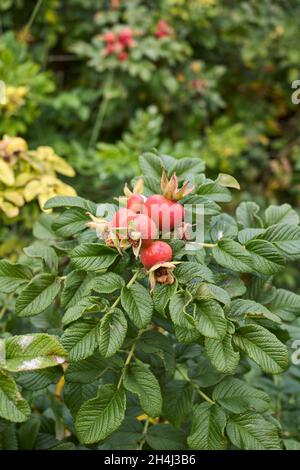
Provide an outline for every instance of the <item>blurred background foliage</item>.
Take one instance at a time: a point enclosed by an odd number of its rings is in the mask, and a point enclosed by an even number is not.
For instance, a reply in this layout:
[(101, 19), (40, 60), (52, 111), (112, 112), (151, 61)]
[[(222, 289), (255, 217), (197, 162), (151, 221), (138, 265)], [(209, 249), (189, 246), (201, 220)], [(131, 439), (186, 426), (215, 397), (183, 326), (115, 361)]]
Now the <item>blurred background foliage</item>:
[[(205, 160), (208, 175), (214, 178), (220, 171), (234, 175), (241, 184), (241, 191), (231, 206), (232, 212), (240, 201), (254, 200), (264, 207), (268, 204), (291, 203), (299, 213), (300, 191), (300, 106), (292, 103), (292, 82), (300, 78), (299, 66), (300, 60), (299, 36), (300, 0), (129, 0), (0, 0), (0, 79), (6, 84), (6, 99), (0, 103), (0, 140), (5, 135), (23, 137), (31, 149), (48, 146), (74, 168), (76, 176), (70, 181), (71, 171), (64, 172), (58, 177), (61, 184), (71, 184), (78, 194), (96, 201), (108, 200), (122, 190), (123, 184), (138, 172), (138, 154), (154, 148), (177, 157), (195, 157)], [(264, 376), (254, 367), (240, 372), (250, 381), (273, 395), (275, 415), (283, 422), (287, 448), (294, 446), (293, 439), (300, 439), (300, 377), (299, 368), (293, 366), (279, 380)], [(36, 196), (20, 205), (20, 210), (10, 218), (1, 205), (6, 206), (13, 187), (0, 179), (0, 257), (19, 250), (30, 236), (30, 229), (40, 210)], [(291, 267), (277, 280), (286, 287), (300, 291), (298, 267)], [(55, 168), (31, 168), (30, 172), (48, 177), (56, 177)], [(296, 319), (291, 329), (292, 338), (300, 339), (300, 321)], [(22, 173), (25, 162), (18, 160), (14, 172)]]

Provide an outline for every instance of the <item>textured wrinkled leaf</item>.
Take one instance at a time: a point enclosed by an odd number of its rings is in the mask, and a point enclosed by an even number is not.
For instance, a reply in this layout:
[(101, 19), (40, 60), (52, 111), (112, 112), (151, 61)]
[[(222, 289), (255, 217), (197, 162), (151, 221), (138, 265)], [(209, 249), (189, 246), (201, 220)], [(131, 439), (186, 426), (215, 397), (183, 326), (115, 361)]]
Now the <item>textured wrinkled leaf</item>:
[(230, 239), (223, 239), (219, 241), (218, 246), (213, 248), (212, 251), (214, 257), (217, 263), (224, 267), (232, 270), (238, 272), (251, 272), (253, 264), (252, 259), (250, 255), (244, 247), (238, 243)]
[(261, 415), (251, 412), (245, 412), (247, 413), (230, 416), (226, 429), (227, 434), (232, 443), (238, 448), (248, 450), (259, 450), (280, 449), (280, 442), (277, 427), (270, 422), (265, 420)]
[(243, 326), (237, 329), (233, 337), (233, 341), (236, 347), (242, 351), (243, 351), (262, 368), (262, 370), (268, 373), (277, 374), (282, 373), (288, 366), (288, 354), (286, 346), (279, 341), (275, 335), (260, 325), (250, 324), (249, 325)]
[(103, 269), (107, 269), (116, 259), (118, 255), (116, 251), (102, 244), (98, 243), (85, 243), (77, 246), (70, 254), (71, 260), (75, 268), (80, 270), (89, 271), (98, 271)]
[(272, 243), (264, 240), (254, 239), (246, 244), (246, 248), (249, 254), (251, 254), (253, 266), (254, 270), (262, 274), (266, 275), (270, 275), (274, 274), (283, 270), (286, 263), (285, 259), (275, 247)]
[(124, 387), (131, 392), (138, 395), (142, 409), (150, 416), (155, 417), (160, 415), (162, 406), (162, 399), (160, 386), (155, 376), (150, 370), (149, 366), (139, 361), (131, 365), (127, 368), (124, 380)]
[(296, 211), (292, 209), (292, 207), (288, 204), (284, 204), (280, 206), (271, 205), (266, 209), (265, 214), (265, 220), (267, 226), (271, 226), (277, 224), (285, 224), (298, 225), (300, 221), (299, 217)]
[(232, 336), (228, 331), (225, 336), (221, 339), (216, 339), (208, 338), (208, 336), (205, 340), (205, 346), (207, 354), (213, 365), (218, 371), (227, 374), (233, 374), (238, 366), (240, 356), (239, 353), (234, 350), (232, 344)]
[(63, 196), (57, 196), (52, 198), (47, 201), (44, 207), (44, 209), (58, 208), (62, 207), (66, 208), (67, 207), (73, 207), (82, 209), (85, 211), (89, 211), (96, 215), (97, 206), (94, 202), (86, 200), (80, 197), (74, 196), (76, 197), (70, 196), (69, 197)]
[(253, 387), (247, 383), (239, 379), (232, 377), (227, 377), (214, 388), (212, 399), (216, 401), (223, 407), (233, 413), (241, 413), (252, 409), (262, 413), (270, 407), (270, 398), (266, 393)]
[(207, 337), (221, 339), (225, 336), (227, 328), (227, 323), (224, 314), (223, 310), (219, 303), (213, 300), (208, 300), (197, 304), (197, 314), (195, 320), (196, 329), (202, 334)]
[(20, 317), (24, 317), (36, 315), (40, 313), (50, 306), (60, 291), (60, 280), (51, 274), (41, 274), (34, 277), (20, 294), (17, 299), (16, 304), (16, 314)]
[(112, 311), (105, 314), (100, 323), (99, 336), (98, 340), (100, 353), (105, 357), (109, 357), (115, 354), (121, 347), (125, 339), (127, 331), (127, 322), (124, 314), (121, 310), (116, 308)]
[(105, 273), (100, 275), (97, 275), (93, 280), (92, 286), (95, 291), (99, 293), (104, 293), (106, 294), (111, 293), (117, 290), (122, 288), (125, 284), (125, 282), (123, 278), (119, 275), (115, 273), (111, 272), (110, 272)]
[(152, 449), (157, 450), (182, 450), (186, 449), (186, 437), (185, 433), (181, 430), (175, 427), (170, 424), (158, 424), (151, 427), (148, 432), (146, 436), (146, 442)]
[(229, 316), (233, 318), (244, 318), (248, 317), (259, 318), (266, 318), (277, 323), (281, 323), (280, 318), (269, 310), (263, 305), (248, 299), (237, 299), (232, 301), (229, 312)]
[(125, 417), (126, 403), (126, 395), (123, 389), (119, 389), (114, 385), (105, 384), (99, 389), (98, 396), (85, 402), (80, 408), (77, 414), (75, 424), (77, 434), (81, 443), (90, 444), (104, 439), (117, 429), (121, 424)]
[(69, 360), (74, 361), (78, 361), (86, 358), (92, 355), (96, 348), (98, 343), (98, 338), (99, 322), (96, 320), (83, 320), (74, 323), (66, 329), (61, 339), (63, 347), (67, 350), (68, 354)]
[(122, 305), (125, 311), (133, 323), (139, 328), (143, 328), (150, 323), (153, 311), (153, 302), (148, 290), (139, 283), (136, 283), (129, 288), (125, 287), (124, 286), (121, 292), (121, 299)]
[(65, 350), (60, 343), (57, 337), (43, 333), (32, 333), (34, 334), (21, 335), (17, 335), (7, 339), (5, 342), (5, 350), (6, 354), (5, 359), (4, 368), (12, 372), (29, 371), (56, 366), (65, 362), (67, 354)]
[(226, 424), (226, 416), (223, 410), (217, 405), (213, 405), (205, 402), (194, 407), (192, 426), (191, 432), (188, 438), (188, 444), (191, 449), (200, 450), (221, 450), (226, 449), (226, 439), (224, 436), (224, 431)]
[(0, 260), (0, 291), (4, 293), (10, 293), (15, 291), (19, 286), (29, 282), (29, 280), (34, 276), (30, 268), (24, 265), (20, 264), (14, 264), (10, 262), (5, 260)]
[(289, 255), (296, 255), (300, 254), (300, 227), (295, 225), (289, 225), (285, 223), (271, 226), (258, 237), (260, 239), (266, 240), (273, 243), (279, 249)]
[(22, 422), (26, 420), (30, 414), (31, 411), (28, 403), (22, 398), (15, 382), (11, 376), (6, 375), (0, 371), (0, 417), (8, 420), (14, 422)]

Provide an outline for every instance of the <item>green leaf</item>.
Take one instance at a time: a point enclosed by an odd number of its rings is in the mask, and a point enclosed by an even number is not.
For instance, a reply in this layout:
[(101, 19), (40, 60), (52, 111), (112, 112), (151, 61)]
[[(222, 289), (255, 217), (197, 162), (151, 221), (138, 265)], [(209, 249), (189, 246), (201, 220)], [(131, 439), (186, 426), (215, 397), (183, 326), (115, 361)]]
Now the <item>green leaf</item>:
[(289, 255), (296, 255), (300, 254), (300, 227), (298, 226), (285, 224), (280, 224), (271, 226), (261, 234), (257, 237), (260, 239), (266, 240), (273, 243), (276, 247), (285, 253)]
[(257, 450), (280, 449), (280, 442), (277, 427), (272, 423), (266, 420), (259, 414), (251, 412), (245, 412), (247, 413), (231, 416), (229, 419), (226, 429), (227, 434), (232, 443), (238, 448), (245, 450)]
[(24, 317), (36, 315), (40, 313), (50, 306), (60, 291), (60, 280), (55, 275), (49, 274), (39, 274), (33, 278), (27, 286), (22, 291), (18, 297), (16, 303), (16, 314), (20, 317)]
[(300, 221), (299, 217), (296, 211), (292, 209), (292, 207), (288, 204), (284, 204), (280, 206), (271, 205), (266, 209), (265, 214), (265, 219), (267, 227), (277, 224), (283, 224), (298, 225)]
[(124, 379), (124, 387), (130, 392), (138, 395), (142, 409), (151, 417), (156, 417), (160, 415), (162, 406), (162, 399), (160, 386), (155, 376), (151, 371), (148, 365), (138, 361), (128, 367)]
[(186, 438), (185, 434), (182, 430), (174, 428), (171, 424), (157, 424), (151, 427), (150, 428), (146, 435), (146, 442), (152, 449), (157, 450), (182, 450), (186, 449)]
[(140, 442), (143, 437), (143, 424), (134, 417), (125, 417), (125, 418), (118, 430), (116, 431), (109, 437), (100, 445), (98, 447), (99, 450), (140, 450)]
[(163, 166), (161, 158), (154, 154), (149, 152), (142, 154), (139, 159), (142, 172), (146, 177), (150, 177), (160, 181), (162, 173), (162, 170)]
[(225, 336), (227, 328), (227, 322), (225, 318), (223, 309), (218, 302), (211, 300), (210, 300), (197, 303), (197, 315), (195, 319), (196, 329), (202, 334), (207, 337), (221, 339)]
[(190, 329), (194, 328), (194, 320), (192, 316), (187, 313), (186, 307), (191, 303), (192, 299), (191, 293), (190, 295), (188, 291), (179, 291), (172, 297), (170, 302), (169, 309), (171, 318), (174, 324), (185, 328)]
[(121, 302), (124, 309), (135, 326), (139, 328), (143, 328), (150, 323), (153, 311), (153, 302), (148, 290), (139, 283), (134, 283), (130, 288), (124, 287), (121, 292)]
[(41, 424), (41, 420), (37, 417), (33, 417), (27, 421), (23, 424), (22, 424), (18, 430), (18, 434), (19, 446), (20, 450), (30, 450), (34, 449), (35, 442), (37, 438)]
[(172, 285), (160, 284), (156, 284), (156, 285), (153, 292), (153, 301), (155, 310), (160, 313), (163, 314), (170, 300), (174, 295), (177, 289), (177, 284), (175, 281)]
[(234, 343), (236, 347), (243, 351), (262, 368), (263, 371), (273, 374), (278, 374), (283, 372), (288, 366), (288, 355), (287, 348), (279, 341), (275, 335), (260, 325), (250, 324), (245, 326), (238, 328), (233, 338)]
[(255, 203), (251, 201), (247, 201), (249, 202), (242, 202), (238, 207), (236, 211), (237, 222), (245, 228), (261, 228), (263, 225), (261, 220), (259, 216), (258, 215), (260, 210), (259, 206)]
[(242, 380), (232, 377), (227, 377), (220, 382), (214, 389), (212, 397), (214, 401), (218, 402), (223, 407), (233, 413), (241, 413), (250, 410), (254, 410), (260, 412), (266, 411), (270, 406), (270, 398), (266, 393), (253, 387)]
[(193, 262), (184, 262), (176, 267), (175, 271), (175, 275), (179, 282), (183, 284), (191, 284), (199, 283), (205, 281), (213, 283), (214, 279), (212, 271), (206, 266), (199, 263)]
[(98, 343), (99, 341), (99, 348), (101, 355), (105, 357), (109, 357), (115, 354), (121, 347), (125, 339), (127, 331), (127, 322), (124, 313), (119, 309), (115, 308), (114, 310), (107, 313), (105, 315), (102, 319), (100, 325)]
[(97, 207), (97, 206), (94, 202), (86, 200), (80, 197), (67, 197), (57, 196), (50, 199), (45, 203), (44, 208), (45, 209), (59, 208), (64, 207), (64, 208), (69, 207), (81, 208), (85, 211), (88, 211), (96, 215)]
[(76, 306), (79, 301), (84, 297), (90, 294), (92, 287), (92, 282), (94, 277), (91, 273), (87, 273), (84, 271), (75, 270), (70, 273), (67, 276), (64, 283), (64, 287), (61, 294), (61, 303), (63, 307), (68, 308)]
[(52, 247), (36, 243), (26, 248), (25, 247), (23, 251), (25, 252), (26, 256), (34, 258), (39, 258), (43, 260), (48, 270), (52, 273), (57, 273), (58, 267), (58, 259), (57, 255), (55, 251)]
[(300, 309), (300, 295), (294, 293), (284, 289), (277, 289), (274, 296), (272, 298), (270, 303), (268, 303), (268, 309), (272, 311), (276, 315), (277, 315), (284, 320), (291, 314), (297, 314)]
[(65, 362), (67, 353), (60, 343), (57, 337), (43, 333), (32, 333), (34, 334), (20, 335), (16, 335), (5, 340), (6, 359), (3, 367), (7, 370), (12, 372), (29, 371), (41, 369), (56, 366)]
[(75, 424), (77, 434), (81, 443), (90, 444), (104, 439), (117, 429), (121, 424), (125, 416), (126, 404), (126, 396), (125, 392), (122, 388), (118, 390), (116, 386), (114, 385), (105, 384), (99, 389), (98, 396), (85, 402), (80, 408), (77, 414)]
[(47, 214), (43, 213), (45, 214), (41, 214), (35, 223), (33, 227), (33, 233), (34, 237), (40, 240), (54, 240), (56, 237), (55, 233), (52, 229), (52, 224), (55, 219), (56, 219), (56, 215), (51, 214)]
[(34, 276), (30, 268), (24, 265), (20, 264), (14, 264), (10, 262), (5, 260), (0, 260), (0, 292), (7, 293), (11, 293), (15, 291), (19, 286), (29, 282), (29, 280)]
[(77, 246), (70, 254), (71, 260), (75, 268), (86, 271), (98, 271), (103, 269), (107, 269), (116, 259), (118, 257), (118, 253), (114, 250), (102, 244), (98, 243), (85, 243)]
[(233, 199), (232, 198), (230, 191), (225, 187), (218, 184), (214, 182), (206, 182), (199, 186), (197, 190), (197, 194), (204, 196), (213, 201), (218, 202), (229, 202)]
[(93, 297), (85, 297), (80, 300), (77, 304), (72, 307), (68, 308), (68, 309), (65, 313), (62, 319), (62, 324), (66, 325), (82, 317), (86, 312), (96, 308), (97, 306), (98, 308), (97, 298)]
[(175, 167), (172, 171), (175, 171), (177, 176), (179, 180), (185, 180), (190, 177), (194, 177), (196, 173), (197, 174), (202, 173), (205, 169), (205, 162), (202, 160), (198, 158), (184, 158), (175, 160), (174, 159)]
[(229, 305), (231, 301), (230, 297), (226, 290), (214, 284), (205, 283), (201, 283), (197, 289), (197, 290), (195, 294), (195, 298), (198, 300), (216, 300), (221, 303), (225, 305)]
[(288, 450), (300, 450), (300, 442), (297, 441), (293, 439), (284, 439), (283, 441), (285, 449)]
[(221, 339), (205, 338), (205, 348), (208, 356), (211, 361), (212, 365), (220, 372), (226, 374), (233, 374), (238, 366), (240, 356), (239, 353), (234, 350), (232, 344), (232, 336), (228, 331), (225, 336)]
[(226, 424), (226, 416), (223, 410), (217, 405), (213, 405), (206, 402), (195, 406), (194, 409), (191, 433), (188, 438), (188, 444), (191, 449), (200, 450), (221, 450), (226, 449), (226, 439), (224, 436), (224, 431)]
[(29, 404), (22, 398), (16, 384), (14, 380), (11, 376), (6, 375), (0, 371), (0, 417), (8, 420), (14, 422), (21, 422), (26, 421), (31, 412)]
[(281, 323), (280, 318), (269, 310), (265, 306), (251, 300), (245, 299), (237, 299), (232, 301), (228, 315), (232, 318), (244, 318), (248, 317), (259, 318), (266, 318), (277, 323)]
[(86, 358), (92, 355), (96, 348), (98, 343), (99, 320), (83, 320), (75, 323), (68, 327), (61, 338), (63, 347), (68, 351), (68, 356), (70, 361), (78, 361)]
[(163, 396), (163, 416), (170, 422), (176, 426), (180, 426), (191, 412), (193, 400), (193, 390), (189, 384), (181, 380), (173, 380), (165, 384), (162, 390)]
[(123, 278), (119, 275), (113, 272), (108, 272), (94, 277), (92, 285), (93, 290), (94, 290), (99, 293), (104, 293), (106, 294), (111, 293), (117, 290), (122, 288), (125, 284), (125, 282)]
[(286, 263), (285, 259), (274, 246), (269, 242), (264, 240), (254, 239), (246, 244), (247, 251), (251, 254), (253, 266), (254, 270), (262, 274), (267, 275), (271, 275), (276, 273), (282, 271)]
[(219, 241), (218, 246), (212, 249), (212, 253), (217, 263), (224, 267), (232, 270), (238, 272), (252, 272), (252, 259), (250, 255), (244, 247), (238, 243), (230, 239), (223, 239)]
[(258, 237), (265, 232), (265, 229), (259, 228), (247, 228), (240, 231), (239, 230), (238, 237), (238, 241), (243, 245), (244, 245), (251, 240), (256, 238), (260, 238)]
[(236, 179), (232, 176), (227, 174), (220, 173), (217, 178), (215, 182), (221, 186), (228, 187), (240, 190), (240, 185)]
[(83, 403), (90, 399), (95, 397), (97, 393), (98, 384), (84, 384), (80, 383), (66, 382), (63, 389), (63, 398), (65, 403), (73, 415), (77, 415), (76, 414)]
[(86, 212), (79, 208), (72, 208), (65, 211), (57, 217), (55, 221), (52, 226), (58, 236), (63, 237), (72, 237), (83, 230), (87, 229), (86, 222), (90, 221), (90, 217), (86, 213)]

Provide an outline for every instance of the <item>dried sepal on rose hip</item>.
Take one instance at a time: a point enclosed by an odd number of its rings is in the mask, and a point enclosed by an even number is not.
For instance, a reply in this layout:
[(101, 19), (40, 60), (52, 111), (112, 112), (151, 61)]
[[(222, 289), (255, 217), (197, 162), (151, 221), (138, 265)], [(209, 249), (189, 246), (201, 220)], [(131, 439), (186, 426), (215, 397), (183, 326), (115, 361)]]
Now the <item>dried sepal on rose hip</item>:
[(144, 205), (147, 198), (143, 195), (144, 189), (144, 182), (143, 178), (139, 178), (134, 185), (133, 189), (131, 191), (126, 183), (124, 187), (124, 192), (125, 196), (120, 196), (117, 200), (128, 209), (136, 213), (144, 213)]
[(157, 240), (150, 243), (146, 246), (142, 248), (140, 257), (141, 261), (149, 276), (150, 286), (151, 290), (155, 287), (156, 282), (163, 284), (173, 284), (174, 280), (173, 271), (176, 266), (177, 262), (172, 261), (173, 256), (173, 252), (171, 246), (167, 243), (163, 241)]
[(139, 255), (142, 244), (146, 244), (157, 237), (158, 233), (156, 225), (147, 215), (134, 212), (126, 208), (122, 208), (115, 213), (111, 221), (96, 217), (90, 214), (89, 214), (93, 221), (87, 223), (87, 226), (96, 230), (98, 235), (105, 240), (106, 245), (116, 248), (121, 253), (131, 246), (136, 257)]

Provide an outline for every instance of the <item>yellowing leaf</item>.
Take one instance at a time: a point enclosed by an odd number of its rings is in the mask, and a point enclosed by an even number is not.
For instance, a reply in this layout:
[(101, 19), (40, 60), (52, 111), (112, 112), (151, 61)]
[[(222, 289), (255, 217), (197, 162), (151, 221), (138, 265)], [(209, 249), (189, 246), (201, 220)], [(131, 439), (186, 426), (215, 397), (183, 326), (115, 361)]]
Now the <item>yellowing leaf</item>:
[(40, 181), (36, 179), (29, 182), (24, 189), (24, 196), (26, 201), (29, 202), (31, 201), (39, 195), (42, 190), (42, 188), (41, 181)]
[(8, 218), (13, 218), (19, 215), (19, 211), (18, 207), (17, 207), (12, 204), (8, 202), (4, 202), (0, 203), (0, 208), (5, 214)]
[(21, 193), (17, 191), (5, 191), (4, 194), (3, 193), (5, 199), (10, 202), (19, 207), (23, 206), (24, 204), (24, 199)]
[(10, 165), (1, 158), (0, 159), (0, 181), (2, 181), (5, 185), (10, 186), (11, 186), (14, 184), (15, 180), (14, 173)]

